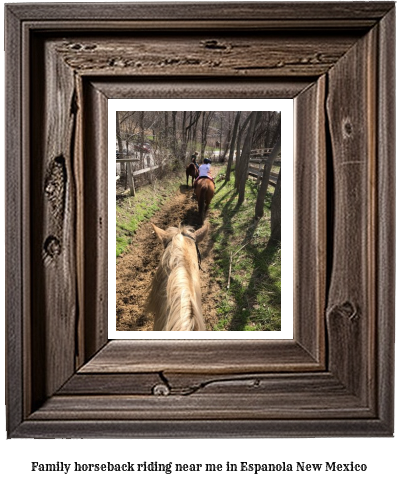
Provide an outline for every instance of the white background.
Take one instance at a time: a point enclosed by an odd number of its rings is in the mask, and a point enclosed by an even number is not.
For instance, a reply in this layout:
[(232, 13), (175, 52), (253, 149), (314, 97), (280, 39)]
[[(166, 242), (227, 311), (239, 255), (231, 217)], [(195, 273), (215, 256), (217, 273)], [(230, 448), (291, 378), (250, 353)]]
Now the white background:
[[(358, 483), (389, 486), (398, 485), (399, 476), (398, 472), (399, 444), (397, 438), (375, 438), (267, 439), (141, 440), (6, 440), (5, 408), (0, 416), (2, 437), (0, 470), (1, 480), (16, 485), (30, 484), (43, 486), (86, 485), (91, 482), (100, 485), (107, 485), (111, 482), (128, 486), (161, 483), (165, 486), (192, 486), (217, 485), (226, 482), (234, 486), (251, 485), (258, 486), (273, 485), (318, 486), (352, 486)], [(192, 463), (219, 463), (223, 465), (228, 461), (238, 464), (242, 461), (257, 463), (279, 463), (284, 461), (295, 465), (297, 461), (311, 463), (323, 463), (327, 461), (365, 463), (368, 467), (365, 473), (290, 472), (253, 474), (248, 472), (226, 473), (174, 473), (170, 475), (163, 473), (68, 473), (31, 473), (30, 468), (33, 461), (44, 463), (53, 463), (60, 461), (71, 463), (131, 462), (136, 463), (146, 461)], [(1, 231), (2, 285), (0, 308), (4, 312), (4, 231)], [(1, 76), (1, 86), (4, 94), (4, 53), (2, 49)], [(1, 206), (4, 202), (4, 174), (1, 178)], [(4, 373), (2, 373), (0, 388), (4, 403)], [(4, 327), (1, 335), (1, 351), (4, 352)], [(2, 205), (0, 214), (2, 227), (4, 224), (4, 210)], [(0, 23), (4, 26), (2, 9)], [(4, 141), (4, 122), (1, 129)], [(399, 356), (397, 344), (395, 356)], [(398, 406), (396, 406), (396, 417), (398, 417)], [(2, 152), (3, 168), (5, 163)], [(4, 324), (4, 315), (0, 323)]]

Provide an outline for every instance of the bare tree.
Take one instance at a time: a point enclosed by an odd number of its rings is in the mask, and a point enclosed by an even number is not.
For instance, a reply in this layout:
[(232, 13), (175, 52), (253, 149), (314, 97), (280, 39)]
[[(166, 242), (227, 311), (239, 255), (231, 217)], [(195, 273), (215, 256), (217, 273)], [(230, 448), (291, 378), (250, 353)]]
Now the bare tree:
[(241, 157), (241, 140), (246, 128), (248, 124), (251, 119), (251, 116), (252, 112), (250, 112), (240, 128), (238, 133), (237, 140), (236, 160), (235, 169), (235, 176), (236, 174), (235, 183), (235, 188), (238, 189), (239, 185), (239, 172)]
[(201, 111), (196, 111), (198, 112), (191, 112), (190, 119), (190, 123), (188, 127), (187, 126), (188, 136), (188, 141), (190, 141), (190, 152), (194, 151), (196, 147), (196, 143), (197, 131), (198, 123), (202, 113)]
[(201, 149), (200, 160), (202, 161), (204, 157), (205, 149), (207, 144), (207, 140), (210, 123), (212, 119), (214, 116), (215, 112), (211, 111), (209, 112), (202, 112), (202, 117), (201, 138)]
[(124, 152), (123, 151), (123, 144), (121, 135), (120, 124), (120, 120), (119, 113), (120, 112), (116, 111), (116, 136), (118, 143), (118, 148), (120, 153)]
[(166, 147), (168, 147), (169, 137), (169, 114), (166, 110), (164, 113), (164, 125), (162, 133), (163, 135), (162, 140), (163, 138), (163, 145)]
[(275, 112), (269, 112), (270, 115), (268, 119), (266, 129), (264, 132), (264, 147), (274, 147), (280, 134), (281, 122), (281, 112)]
[[(261, 185), (259, 190), (255, 207), (255, 218), (261, 218), (264, 213), (264, 203), (268, 187), (271, 169), (274, 162), (281, 149), (281, 136), (279, 136), (275, 145), (264, 166)], [(280, 170), (281, 173), (281, 167)]]
[(181, 123), (182, 130), (181, 137), (180, 156), (181, 164), (184, 165), (186, 161), (187, 152), (187, 148), (190, 141), (193, 137), (193, 131), (196, 130), (196, 126), (200, 117), (202, 112), (195, 112), (189, 111), (191, 112), (182, 112), (182, 125)]
[(140, 114), (139, 118), (140, 124), (140, 144), (141, 148), (140, 153), (140, 167), (144, 168), (144, 153), (143, 149), (144, 139), (144, 119), (145, 113), (144, 111), (140, 111), (139, 114)]
[(139, 131), (137, 117), (132, 117), (124, 120), (124, 135), (127, 155), (128, 155), (130, 151), (129, 147), (129, 143), (134, 140), (138, 137), (140, 132)]
[(177, 138), (176, 127), (176, 119), (177, 111), (172, 111), (172, 149), (175, 159), (177, 156), (177, 141), (176, 136)]
[(273, 197), (271, 207), (271, 232), (270, 241), (281, 241), (281, 166), (280, 169), (274, 194)]
[(239, 205), (244, 201), (245, 197), (245, 187), (247, 178), (248, 168), (253, 137), (256, 125), (260, 117), (261, 112), (251, 112), (251, 118), (249, 128), (246, 136), (240, 161), (239, 171), (237, 174), (237, 167), (236, 170), (236, 178), (238, 177), (239, 180), (238, 185), (239, 196), (238, 201)]
[(184, 165), (185, 159), (186, 148), (187, 144), (186, 139), (186, 129), (185, 131), (187, 113), (185, 110), (183, 113), (181, 128), (182, 126), (181, 133), (181, 137), (180, 156), (180, 160), (182, 165)]
[(239, 122), (241, 115), (241, 111), (238, 111), (236, 115), (234, 125), (232, 137), (230, 145), (228, 163), (226, 171), (226, 180), (230, 182), (230, 175), (233, 161), (234, 157), (235, 146), (237, 137), (237, 133), (239, 124)]
[(232, 130), (234, 117), (232, 116), (234, 112), (228, 112), (227, 115), (227, 134), (224, 140), (224, 145), (222, 145), (222, 137), (221, 139), (220, 146), (219, 161), (222, 162), (225, 160), (227, 152), (229, 149), (232, 134)]

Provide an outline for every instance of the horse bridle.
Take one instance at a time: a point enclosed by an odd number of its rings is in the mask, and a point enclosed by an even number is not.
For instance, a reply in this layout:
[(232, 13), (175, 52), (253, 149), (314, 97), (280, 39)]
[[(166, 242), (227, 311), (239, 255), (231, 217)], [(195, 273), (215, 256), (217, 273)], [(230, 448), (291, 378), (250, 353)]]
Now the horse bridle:
[(198, 262), (199, 269), (202, 270), (201, 265), (201, 254), (195, 238), (190, 235), (183, 233), (182, 234), (183, 236), (188, 238), (194, 241), (196, 247)]

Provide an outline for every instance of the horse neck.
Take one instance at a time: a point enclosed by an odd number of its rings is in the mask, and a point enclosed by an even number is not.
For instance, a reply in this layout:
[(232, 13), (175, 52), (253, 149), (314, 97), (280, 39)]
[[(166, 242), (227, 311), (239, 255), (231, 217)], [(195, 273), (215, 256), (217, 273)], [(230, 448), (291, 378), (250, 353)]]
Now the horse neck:
[(205, 330), (201, 307), (201, 294), (195, 246), (185, 241), (184, 236), (180, 235), (173, 239), (165, 251), (153, 282), (156, 284), (151, 293), (152, 309), (155, 313), (154, 330), (177, 331), (184, 331)]

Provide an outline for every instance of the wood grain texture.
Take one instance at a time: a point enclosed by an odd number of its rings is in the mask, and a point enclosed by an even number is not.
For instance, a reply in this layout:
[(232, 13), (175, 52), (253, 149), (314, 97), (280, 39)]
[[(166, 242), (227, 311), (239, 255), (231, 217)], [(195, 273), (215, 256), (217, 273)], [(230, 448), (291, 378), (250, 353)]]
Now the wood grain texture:
[(391, 10), (379, 24), (379, 40), (381, 51), (378, 60), (378, 74), (377, 81), (379, 88), (379, 93), (377, 101), (378, 118), (377, 147), (377, 166), (376, 170), (377, 188), (377, 240), (376, 245), (377, 257), (376, 282), (378, 283), (376, 300), (377, 318), (378, 327), (377, 332), (377, 344), (376, 353), (378, 357), (385, 356), (386, 360), (381, 363), (377, 371), (377, 384), (378, 390), (377, 405), (379, 417), (393, 430), (394, 422), (393, 397), (395, 373), (394, 369), (395, 317), (395, 216), (395, 184), (396, 162), (395, 145), (391, 142), (396, 139), (395, 122), (395, 61), (395, 42), (394, 37), (396, 29), (395, 20), (395, 11)]
[[(199, 394), (222, 394), (233, 395), (255, 393), (259, 395), (269, 395), (274, 397), (274, 401), (287, 397), (287, 391), (299, 394), (307, 391), (308, 410), (315, 409), (315, 403), (311, 403), (313, 392), (317, 392), (321, 396), (325, 393), (327, 397), (336, 394), (343, 395), (347, 394), (344, 386), (332, 374), (323, 372), (316, 374), (307, 372), (303, 373), (275, 373), (253, 374), (249, 373), (225, 374), (206, 374), (201, 372), (193, 373), (163, 371), (159, 373), (90, 373), (80, 372), (76, 374), (57, 392), (56, 396), (71, 395), (110, 395), (133, 396), (172, 395), (185, 396)], [(326, 397), (326, 408), (331, 400)], [(284, 407), (289, 407), (288, 400)], [(352, 397), (352, 401), (356, 401), (356, 397)], [(232, 408), (236, 407), (232, 403)]]
[[(184, 12), (175, 4), (10, 5), (6, 7), (7, 113), (7, 199), (7, 335), (7, 416), (9, 437), (102, 437), (391, 436), (393, 432), (393, 359), (394, 281), (392, 260), (394, 251), (394, 123), (393, 94), (394, 4), (389, 2), (338, 2), (330, 4), (236, 3), (191, 4)], [(217, 98), (296, 98), (296, 298), (295, 335), (292, 341), (150, 341), (106, 341), (106, 201), (106, 106), (108, 98), (206, 97)]]
[(190, 98), (219, 98), (223, 88), (223, 97), (231, 99), (242, 98), (243, 92), (249, 94), (251, 98), (267, 99), (282, 98), (294, 98), (315, 81), (311, 78), (292, 78), (288, 80), (284, 78), (271, 79), (262, 77), (249, 79), (245, 78), (238, 80), (227, 77), (219, 79), (205, 78), (207, 79), (172, 77), (166, 80), (158, 77), (147, 77), (135, 76), (126, 78), (92, 77), (92, 86), (102, 93), (107, 99), (122, 98), (134, 99), (147, 98), (161, 99)]
[(372, 29), (369, 34), (360, 40), (334, 67), (328, 74), (329, 91), (327, 109), (332, 151), (334, 186), (333, 243), (332, 266), (328, 300), (327, 323), (329, 337), (329, 367), (351, 391), (363, 399), (366, 403), (370, 403), (375, 378), (370, 361), (374, 352), (375, 326), (375, 308), (374, 293), (375, 271), (375, 153), (376, 136), (375, 117), (375, 95), (376, 91), (375, 72), (375, 52), (376, 32)]
[[(133, 364), (129, 358), (122, 361), (111, 356), (117, 348), (116, 357), (122, 356), (124, 347), (118, 348), (113, 344), (109, 344), (106, 351), (95, 358), (91, 365), (96, 371), (106, 366), (107, 359), (123, 363), (123, 372), (132, 371), (147, 370), (148, 364), (147, 357), (158, 356), (158, 361), (153, 370), (161, 370), (165, 367), (204, 370), (208, 368), (215, 371), (232, 370), (246, 370), (250, 371), (273, 370), (277, 367), (290, 368), (295, 360), (297, 370), (321, 369), (324, 365), (324, 351), (325, 265), (325, 183), (322, 178), (325, 171), (323, 138), (324, 132), (324, 116), (321, 112), (324, 105), (324, 80), (313, 87), (314, 83), (302, 80), (283, 82), (278, 86), (266, 78), (265, 83), (261, 80), (246, 82), (243, 86), (229, 79), (226, 84), (223, 78), (223, 97), (242, 95), (242, 88), (250, 98), (262, 97), (269, 98), (270, 90), (281, 97), (298, 95), (298, 127), (303, 127), (304, 131), (298, 130), (298, 138), (301, 142), (296, 146), (297, 185), (298, 231), (298, 242), (307, 240), (307, 245), (298, 245), (302, 250), (297, 260), (305, 263), (296, 272), (298, 294), (297, 303), (306, 303), (302, 309), (298, 307), (294, 321), (298, 326), (296, 332), (297, 347), (285, 343), (278, 345), (278, 354), (273, 353), (274, 344), (251, 344), (251, 352), (244, 346), (234, 343), (223, 346), (228, 359), (218, 360), (220, 343), (210, 344), (206, 342), (200, 345), (199, 351), (210, 350), (212, 354), (212, 360), (216, 360), (214, 367), (190, 359), (190, 355), (195, 357), (199, 356), (195, 348), (189, 347), (190, 353), (175, 354), (168, 344), (163, 345), (168, 354), (166, 365), (162, 358), (165, 354), (161, 352), (160, 347), (147, 344), (143, 354), (141, 344), (135, 345), (134, 352), (127, 352), (126, 357), (133, 355), (137, 357)], [(106, 111), (106, 99), (118, 97), (137, 96), (147, 98), (176, 97), (199, 97), (210, 98), (222, 88), (214, 81), (200, 82), (175, 79), (167, 83), (158, 81), (150, 83), (138, 81), (113, 84), (94, 78), (89, 89), (99, 90), (98, 101), (104, 105), (101, 110)], [(98, 133), (106, 132), (106, 118), (96, 116)], [(321, 133), (317, 133), (306, 131), (307, 124), (318, 123)], [(105, 165), (104, 152), (98, 151), (94, 157), (99, 165), (102, 159)], [(100, 200), (96, 206), (102, 206), (102, 192), (99, 191)], [(92, 147), (100, 147), (98, 136)], [(93, 125), (90, 120), (88, 127), (89, 134)], [(308, 299), (309, 293), (315, 296), (313, 300)], [(93, 292), (90, 292), (88, 300), (92, 300)], [(97, 320), (89, 319), (88, 323), (93, 323)], [(251, 354), (251, 359), (246, 358), (247, 353)], [(87, 224), (96, 220), (92, 217)], [(95, 239), (95, 234), (88, 239)]]
[(26, 257), (28, 253), (26, 236), (29, 231), (29, 220), (26, 212), (27, 203), (23, 196), (26, 183), (23, 164), (23, 147), (20, 142), (22, 138), (22, 108), (23, 100), (20, 95), (21, 89), (22, 68), (21, 64), (12, 62), (13, 57), (18, 57), (22, 47), (22, 40), (19, 29), (19, 21), (13, 13), (6, 9), (6, 25), (5, 48), (9, 55), (6, 60), (5, 68), (9, 75), (6, 80), (5, 88), (8, 94), (5, 106), (5, 118), (11, 126), (16, 128), (6, 139), (5, 151), (7, 155), (13, 154), (12, 164), (7, 164), (5, 168), (6, 191), (5, 200), (6, 222), (19, 222), (13, 225), (7, 225), (5, 239), (6, 252), (5, 259), (5, 270), (7, 278), (6, 295), (6, 368), (7, 372), (6, 395), (8, 404), (7, 411), (7, 422), (12, 431), (24, 418), (24, 385), (24, 368), (28, 365), (20, 361), (24, 350), (23, 338), (24, 326), (26, 322), (26, 310), (28, 293), (26, 285), (28, 278), (25, 272), (29, 272), (28, 263)]
[(151, 395), (155, 386), (164, 383), (160, 374), (147, 374), (143, 373), (135, 374), (121, 374), (117, 373), (107, 374), (84, 374), (80, 373), (74, 375), (56, 394), (65, 395), (119, 395), (123, 390), (123, 395)]
[(305, 27), (308, 22), (325, 20), (331, 22), (335, 20), (340, 22), (351, 21), (355, 24), (369, 26), (368, 21), (376, 22), (384, 16), (393, 6), (393, 2), (380, 2), (373, 4), (369, 2), (356, 2), (355, 6), (348, 2), (331, 2), (320, 4), (304, 3), (299, 7), (294, 7), (288, 2), (249, 2), (241, 3), (225, 2), (221, 4), (213, 2), (190, 3), (185, 5), (184, 10), (179, 4), (165, 3), (146, 4), (133, 3), (125, 4), (113, 4), (107, 3), (75, 5), (55, 4), (37, 4), (33, 10), (29, 5), (9, 5), (8, 7), (20, 20), (71, 20), (75, 22), (81, 20), (99, 21), (104, 20), (123, 20), (140, 18), (141, 21), (158, 19), (162, 20), (177, 21), (184, 23), (190, 20), (198, 21), (198, 19), (209, 21), (219, 18), (224, 20), (255, 21), (268, 19), (278, 21), (280, 25), (289, 20), (293, 21)]
[[(55, 48), (66, 64), (83, 75), (97, 76), (118, 75), (129, 76), (152, 75), (155, 69), (158, 76), (220, 76), (251, 77), (260, 76), (279, 77), (318, 76), (330, 69), (345, 52), (356, 42), (357, 36), (351, 33), (343, 34), (338, 37), (333, 34), (324, 33), (310, 37), (302, 34), (288, 34), (284, 36), (260, 32), (255, 35), (241, 31), (240, 36), (227, 34), (199, 35), (194, 33), (179, 35), (170, 33), (163, 35), (157, 34), (152, 37), (145, 33), (137, 33), (133, 36), (119, 36), (116, 40), (97, 36), (81, 38), (77, 36), (64, 42), (57, 42)], [(159, 48), (160, 42), (164, 47)]]
[(84, 118), (83, 127), (86, 143), (84, 149), (84, 192), (82, 202), (84, 209), (84, 275), (84, 303), (85, 307), (84, 322), (84, 363), (108, 341), (108, 198), (108, 125), (107, 100), (101, 92), (93, 88), (92, 83), (85, 83), (84, 88)]
[(304, 437), (308, 438), (317, 437), (383, 437), (391, 434), (390, 429), (381, 429), (381, 422), (377, 419), (369, 419), (357, 420), (341, 418), (335, 419), (324, 418), (320, 420), (315, 419), (293, 418), (282, 420), (271, 419), (255, 420), (214, 420), (210, 421), (200, 420), (195, 420), (191, 415), (186, 418), (175, 421), (170, 419), (164, 420), (126, 420), (113, 418), (109, 420), (73, 420), (62, 421), (58, 419), (34, 421), (25, 421), (15, 433), (14, 438), (99, 438), (103, 439), (130, 438), (241, 438), (293, 438)]
[[(362, 407), (358, 398), (347, 391), (341, 382), (328, 373), (310, 374), (305, 373), (287, 374), (268, 374), (209, 376), (163, 373), (158, 376), (154, 374), (87, 374), (78, 374), (38, 411), (30, 416), (31, 421), (50, 420), (58, 417), (66, 420), (89, 419), (105, 419), (144, 420), (156, 416), (171, 420), (194, 415), (197, 419), (214, 420), (222, 418), (227, 420), (254, 419), (312, 418), (344, 418), (353, 417), (372, 418), (373, 414), (370, 409)], [(157, 394), (158, 390), (163, 390), (164, 394)], [(231, 397), (237, 398), (232, 402)]]
[(317, 361), (324, 364), (326, 355), (324, 317), (326, 304), (327, 256), (327, 229), (326, 225), (327, 201), (326, 165), (327, 161), (325, 135), (325, 117), (324, 108), (326, 96), (326, 79), (323, 75), (318, 81), (296, 97), (294, 104), (296, 135), (294, 154), (294, 203), (295, 207), (294, 230), (294, 317), (295, 337), (308, 352), (314, 356)]
[[(34, 402), (39, 402), (54, 393), (75, 370), (75, 330), (78, 313), (76, 282), (77, 278), (76, 255), (76, 191), (74, 173), (74, 148), (76, 132), (76, 92), (74, 74), (59, 58), (51, 48), (47, 53), (45, 63), (38, 62), (37, 67), (32, 76), (32, 88), (31, 99), (33, 119), (31, 129), (31, 156), (36, 168), (32, 173), (32, 197), (31, 204), (33, 236), (32, 247), (32, 312), (36, 319), (32, 328), (32, 362), (34, 366), (32, 372), (35, 391)], [(35, 47), (38, 60), (42, 59), (42, 46), (40, 42)], [(55, 80), (44, 88), (42, 79)], [(48, 110), (51, 105), (54, 109)], [(46, 371), (44, 376), (42, 370)]]
[(79, 372), (88, 373), (109, 372), (129, 373), (144, 372), (164, 372), (206, 373), (257, 372), (267, 370), (316, 370), (321, 367), (316, 360), (305, 350), (293, 340), (223, 340), (223, 342), (210, 340), (168, 340), (164, 341), (160, 340), (128, 340), (112, 340), (90, 361), (81, 368)]
[[(229, 420), (290, 419), (294, 417), (306, 419), (315, 419), (315, 410), (317, 410), (317, 419), (355, 418), (359, 419), (372, 418), (372, 412), (368, 409), (361, 406), (356, 398), (346, 393), (339, 394), (337, 390), (318, 393), (314, 391), (310, 392), (276, 394), (258, 394), (254, 392), (244, 393), (241, 389), (232, 406), (231, 396), (227, 390), (225, 394), (196, 394), (189, 396), (163, 396), (157, 397), (118, 395), (85, 396), (81, 395), (60, 397), (54, 396), (46, 402), (44, 406), (30, 416), (30, 421), (51, 420), (149, 420), (153, 418), (175, 420), (182, 418), (207, 421), (222, 420)], [(292, 399), (296, 402), (294, 407)]]

